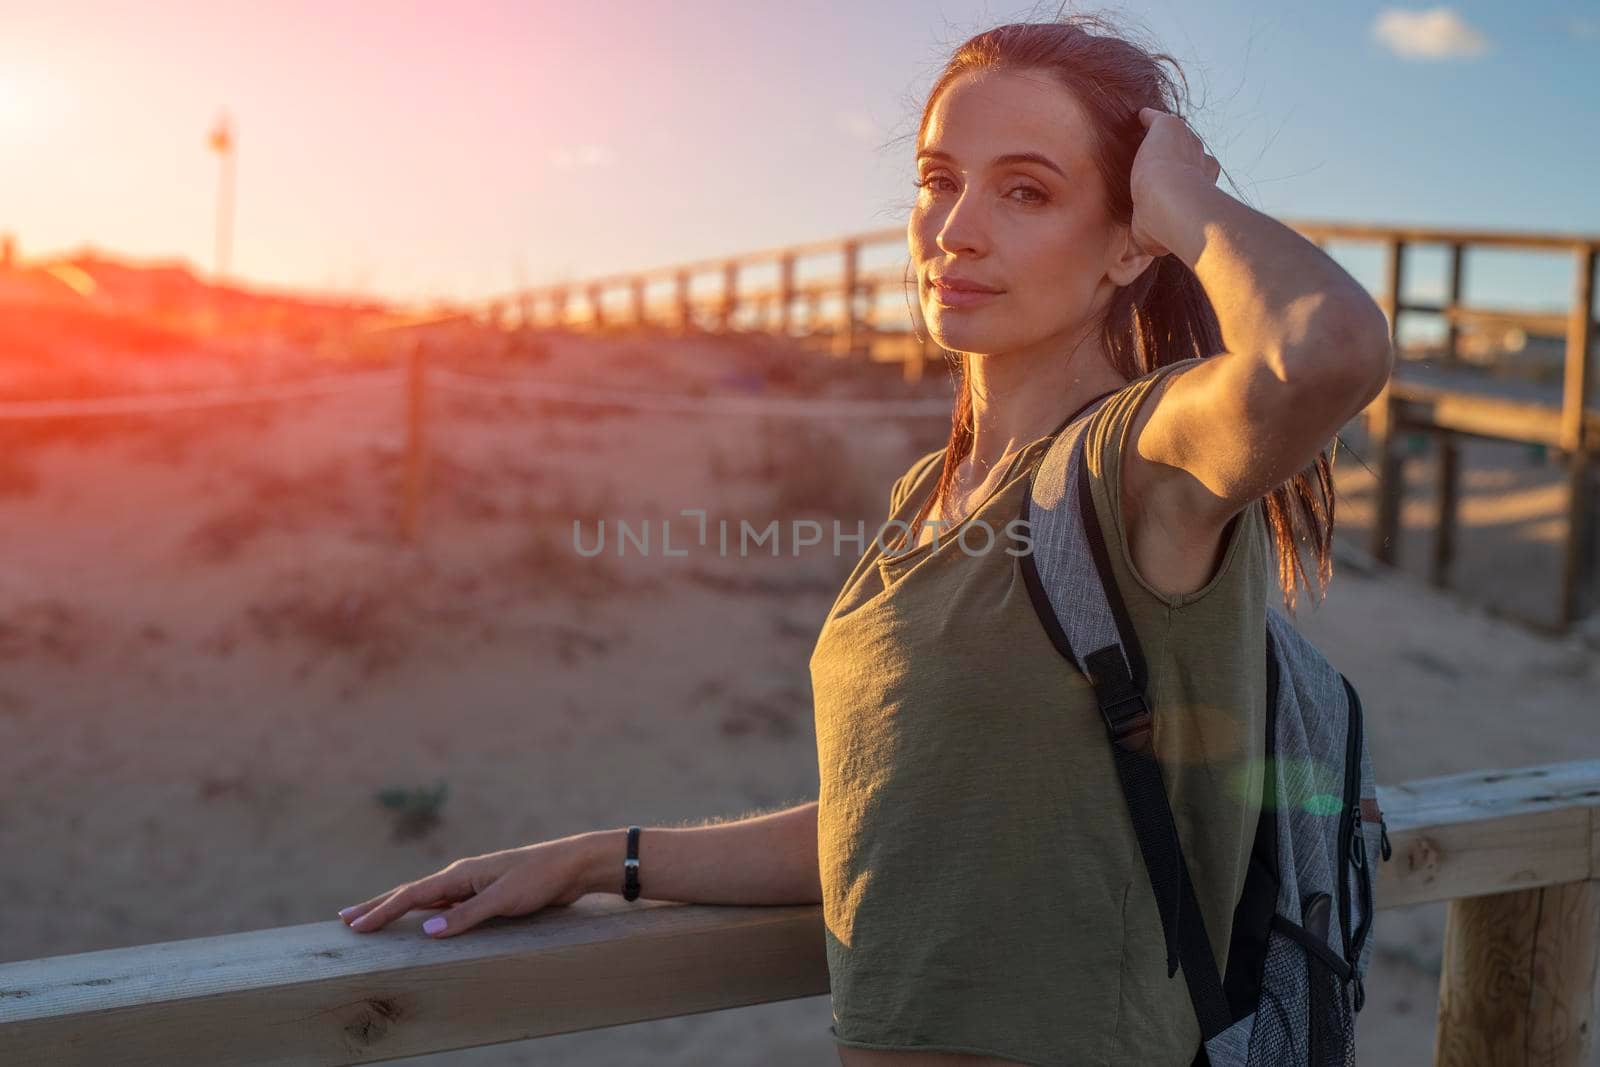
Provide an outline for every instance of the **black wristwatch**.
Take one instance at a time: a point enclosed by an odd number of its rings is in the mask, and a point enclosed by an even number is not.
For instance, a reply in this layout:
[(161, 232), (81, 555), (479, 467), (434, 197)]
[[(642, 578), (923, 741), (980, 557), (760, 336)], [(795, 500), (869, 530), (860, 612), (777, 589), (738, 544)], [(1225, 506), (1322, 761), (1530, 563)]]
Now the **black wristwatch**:
[(624, 863), (624, 884), (623, 895), (625, 900), (630, 901), (636, 900), (639, 895), (639, 875), (638, 844), (641, 831), (640, 826), (629, 826), (627, 837), (627, 851)]

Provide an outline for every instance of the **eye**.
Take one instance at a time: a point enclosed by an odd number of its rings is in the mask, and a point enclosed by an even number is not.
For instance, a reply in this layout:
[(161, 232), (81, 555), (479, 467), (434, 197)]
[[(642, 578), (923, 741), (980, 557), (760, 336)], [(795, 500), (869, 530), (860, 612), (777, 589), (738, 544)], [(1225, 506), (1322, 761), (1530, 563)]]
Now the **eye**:
[(914, 180), (913, 185), (918, 188), (927, 188), (933, 191), (938, 191), (936, 183), (949, 180), (942, 175), (934, 174), (923, 178)]
[(1032, 194), (1034, 198), (1031, 200), (1025, 199), (1021, 202), (1027, 203), (1040, 204), (1048, 201), (1050, 197), (1035, 187), (1023, 185), (1015, 188), (1010, 191), (1009, 195), (1019, 192), (1024, 192)]

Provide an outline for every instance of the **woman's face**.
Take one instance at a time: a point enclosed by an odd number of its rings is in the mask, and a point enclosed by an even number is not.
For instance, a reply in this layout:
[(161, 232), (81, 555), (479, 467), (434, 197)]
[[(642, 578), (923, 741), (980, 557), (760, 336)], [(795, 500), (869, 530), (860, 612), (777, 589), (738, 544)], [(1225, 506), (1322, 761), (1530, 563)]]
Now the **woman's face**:
[[(953, 81), (934, 103), (917, 156), (918, 195), (908, 223), (908, 247), (917, 275), (922, 313), (933, 340), (949, 351), (994, 355), (1035, 348), (1068, 352), (1086, 321), (1121, 283), (1108, 279), (1118, 231), (1106, 211), (1103, 183), (1091, 159), (1089, 124), (1069, 90), (1041, 72), (970, 72)], [(990, 294), (954, 293), (933, 284), (946, 273), (997, 291)]]

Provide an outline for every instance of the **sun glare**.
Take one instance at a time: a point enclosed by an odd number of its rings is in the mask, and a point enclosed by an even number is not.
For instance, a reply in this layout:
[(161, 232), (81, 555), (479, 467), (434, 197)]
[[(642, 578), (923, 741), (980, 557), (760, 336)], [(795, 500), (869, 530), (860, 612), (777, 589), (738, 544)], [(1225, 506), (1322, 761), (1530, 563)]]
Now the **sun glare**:
[(51, 92), (52, 86), (45, 79), (29, 76), (27, 72), (14, 67), (0, 66), (0, 144), (17, 144), (26, 136), (42, 133), (52, 110), (59, 111), (57, 94)]

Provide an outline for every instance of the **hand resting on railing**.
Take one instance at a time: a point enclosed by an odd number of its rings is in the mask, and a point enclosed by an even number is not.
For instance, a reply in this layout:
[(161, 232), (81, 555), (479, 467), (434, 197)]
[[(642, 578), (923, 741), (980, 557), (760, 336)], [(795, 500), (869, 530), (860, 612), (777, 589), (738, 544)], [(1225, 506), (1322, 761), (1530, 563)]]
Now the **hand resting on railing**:
[(589, 891), (581, 881), (587, 851), (581, 845), (583, 834), (461, 859), (424, 878), (398, 886), (338, 913), (354, 931), (372, 932), (414, 909), (452, 908), (447, 914), (430, 918), (423, 929), (434, 936), (449, 936), (463, 932), (494, 916), (528, 915), (548, 906), (570, 904)]
[[(372, 932), (414, 909), (450, 909), (422, 924), (424, 932), (437, 937), (453, 936), (496, 916), (523, 916), (553, 905), (566, 905), (593, 891), (622, 894), (626, 828), (585, 832), (568, 837), (457, 860), (431, 875), (396, 887), (341, 911), (339, 916), (356, 932)], [(639, 843), (641, 898), (706, 904), (773, 905), (821, 903), (815, 800), (785, 810), (713, 825), (675, 828), (644, 827)]]

